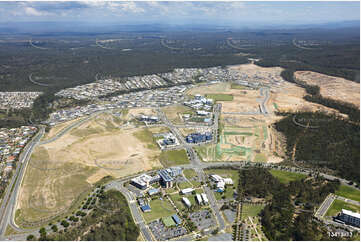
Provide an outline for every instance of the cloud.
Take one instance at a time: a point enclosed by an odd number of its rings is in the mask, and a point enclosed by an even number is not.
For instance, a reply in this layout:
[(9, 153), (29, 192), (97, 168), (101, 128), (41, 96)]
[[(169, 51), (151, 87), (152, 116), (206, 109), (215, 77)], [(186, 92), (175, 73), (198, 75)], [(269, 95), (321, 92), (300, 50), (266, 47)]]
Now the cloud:
[(186, 1), (182, 2), (172, 1), (106, 1), (99, 0), (79, 1), (36, 1), (32, 2), (26, 1), (20, 2), (0, 1), (0, 21), (12, 21), (15, 15), (17, 20), (25, 21), (35, 19), (39, 20), (70, 21), (74, 20), (108, 22), (116, 21), (131, 22), (147, 22), (151, 21), (168, 23), (172, 22), (189, 23), (198, 21), (210, 24), (217, 23), (224, 21), (237, 24), (247, 21), (263, 22), (267, 23), (272, 22), (283, 22), (291, 20), (302, 22), (322, 21), (324, 22), (341, 19), (346, 20), (359, 19), (360, 2), (350, 2), (345, 3), (331, 2), (323, 3), (311, 2), (307, 3), (299, 2), (242, 2), (238, 1), (220, 2), (198, 1)]
[(25, 7), (24, 10), (25, 14), (29, 16), (45, 16), (50, 15), (50, 13), (45, 11), (40, 11), (32, 7)]
[(107, 7), (114, 11), (122, 11), (126, 13), (143, 13), (146, 11), (141, 7), (140, 7), (134, 2), (107, 2)]

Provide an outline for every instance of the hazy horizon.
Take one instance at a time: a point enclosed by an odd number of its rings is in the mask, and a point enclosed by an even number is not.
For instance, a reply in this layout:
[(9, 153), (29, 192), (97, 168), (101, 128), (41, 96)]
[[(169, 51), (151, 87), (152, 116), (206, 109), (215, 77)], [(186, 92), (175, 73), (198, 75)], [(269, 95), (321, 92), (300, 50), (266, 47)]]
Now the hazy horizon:
[(190, 25), (188, 24), (240, 27), (246, 27), (272, 25), (290, 25), (324, 24), (335, 22), (360, 21), (360, 2), (243, 2), (239, 1), (223, 2), (174, 2), (156, 1), (152, 2), (132, 1), (89, 1), (65, 2), (57, 1), (55, 2), (0, 2), (0, 24), (22, 22), (54, 22), (62, 24), (69, 22), (88, 24), (106, 25), (117, 24), (124, 25), (155, 24), (178, 25)]

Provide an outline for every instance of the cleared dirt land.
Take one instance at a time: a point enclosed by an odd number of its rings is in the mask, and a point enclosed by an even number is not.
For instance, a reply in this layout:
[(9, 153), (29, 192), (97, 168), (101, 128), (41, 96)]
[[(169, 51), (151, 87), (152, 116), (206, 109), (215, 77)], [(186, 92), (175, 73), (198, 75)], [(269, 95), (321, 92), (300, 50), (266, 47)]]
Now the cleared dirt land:
[(217, 101), (222, 104), (222, 112), (256, 112), (258, 109), (259, 103), (256, 101), (261, 98), (260, 92), (257, 90), (241, 90), (238, 88), (232, 88), (231, 83), (216, 83), (218, 84), (213, 84), (206, 86), (200, 86), (189, 90), (187, 94), (190, 95), (200, 94), (203, 95), (207, 95), (209, 94), (214, 96), (215, 94), (222, 95), (220, 94), (231, 96), (233, 97), (233, 101), (230, 97), (229, 101)]
[(228, 115), (222, 114), (221, 121), (222, 126), (218, 143), (196, 147), (196, 149), (204, 161), (233, 161), (246, 160), (260, 162), (279, 162), (283, 159), (280, 157), (284, 155), (282, 143), (279, 141), (281, 138), (278, 133), (274, 131), (272, 127), (267, 122), (265, 117), (258, 115), (257, 117), (247, 116)]
[[(120, 177), (161, 166), (158, 159), (160, 152), (152, 139), (152, 131), (145, 128), (125, 128), (119, 129), (119, 118), (115, 117), (109, 113), (103, 113), (69, 132), (54, 142), (37, 147), (31, 158), (20, 193), (18, 218), (24, 218), (28, 221), (36, 221), (42, 218), (46, 218), (67, 208), (72, 204), (82, 192), (86, 191), (96, 182), (105, 176), (110, 175), (114, 177)], [(161, 127), (154, 130), (161, 131)]]
[(322, 74), (316, 72), (306, 71), (296, 71), (295, 74), (295, 78), (301, 81), (303, 81), (310, 85), (316, 85), (320, 87), (320, 94), (324, 97), (342, 101), (352, 103), (360, 108), (360, 83), (358, 83), (344, 79), (344, 78), (330, 76)]
[(283, 70), (283, 68), (279, 67), (263, 67), (253, 64), (243, 64), (241, 65), (234, 65), (229, 67), (230, 70), (235, 71), (239, 73), (240, 79), (251, 82), (254, 81), (259, 82), (263, 84), (270, 84), (273, 77), (273, 79), (281, 80), (280, 74)]
[[(238, 73), (241, 81), (254, 82), (260, 83), (264, 90), (269, 88), (269, 98), (265, 105), (270, 114), (266, 116), (260, 113), (259, 105), (263, 101), (265, 97), (261, 95), (261, 90), (251, 89), (240, 84), (228, 83), (218, 83), (205, 86), (204, 85), (193, 88), (188, 91), (188, 95), (201, 94), (215, 94), (232, 95), (234, 100), (224, 101), (219, 101), (222, 105), (222, 112), (220, 122), (221, 128), (219, 142), (215, 144), (206, 145), (196, 148), (198, 153), (204, 161), (233, 161), (244, 160), (260, 162), (281, 162), (285, 156), (284, 150), (285, 146), (285, 137), (271, 126), (271, 125), (283, 117), (274, 114), (278, 112), (314, 111), (336, 112), (336, 110), (317, 104), (306, 101), (302, 98), (307, 94), (304, 88), (302, 88), (293, 83), (285, 82), (280, 76), (282, 69), (278, 67), (266, 68), (260, 67), (253, 64), (231, 66), (230, 69)], [(358, 93), (357, 100), (359, 97), (359, 87), (356, 88)]]
[(185, 113), (191, 113), (193, 112), (191, 108), (181, 105), (172, 105), (170, 106), (169, 106), (162, 108), (162, 110), (166, 116), (168, 120), (175, 124), (183, 124), (184, 122), (181, 116)]

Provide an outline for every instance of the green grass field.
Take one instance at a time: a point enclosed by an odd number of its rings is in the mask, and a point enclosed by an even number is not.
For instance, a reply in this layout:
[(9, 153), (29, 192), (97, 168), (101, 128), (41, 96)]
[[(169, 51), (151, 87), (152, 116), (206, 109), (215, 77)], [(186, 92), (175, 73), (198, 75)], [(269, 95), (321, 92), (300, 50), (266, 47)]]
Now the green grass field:
[(166, 193), (169, 194), (176, 192), (178, 192), (178, 191), (175, 187), (171, 187), (166, 189)]
[(245, 89), (245, 87), (239, 84), (233, 83), (231, 85), (231, 89), (236, 89), (241, 90)]
[(175, 209), (173, 207), (168, 200), (162, 199), (164, 200), (155, 199), (157, 200), (151, 200), (150, 202), (151, 212), (143, 213), (144, 218), (146, 221), (148, 223), (156, 219), (162, 218), (163, 217), (167, 217), (172, 215), (176, 213)]
[(139, 140), (144, 143), (145, 143), (149, 144), (146, 146), (150, 149), (158, 149), (158, 147), (153, 136), (153, 134), (148, 128), (144, 128), (144, 129), (138, 131), (134, 133), (134, 136)]
[(171, 197), (171, 199), (175, 204), (178, 209), (182, 210), (187, 208), (185, 204), (183, 203), (182, 198), (183, 197), (184, 197), (188, 198), (192, 205), (193, 207), (196, 203), (195, 199), (195, 195), (191, 194), (186, 196), (178, 194), (173, 194), (169, 196)]
[(360, 211), (360, 207), (343, 201), (341, 200), (335, 199), (330, 208), (328, 210), (326, 214), (326, 216), (335, 216), (343, 209), (351, 210), (351, 211), (359, 213)]
[(190, 179), (198, 174), (192, 169), (187, 169), (183, 170), (183, 172), (184, 176), (188, 179)]
[(356, 189), (343, 185), (341, 185), (337, 191), (335, 193), (336, 195), (344, 197), (352, 200), (359, 201), (360, 201), (360, 191)]
[(267, 157), (266, 155), (262, 153), (259, 153), (255, 155), (254, 161), (257, 162), (265, 162), (267, 161)]
[(162, 152), (159, 159), (163, 166), (167, 167), (180, 165), (185, 164), (189, 164), (189, 160), (185, 150), (181, 149), (183, 150), (174, 150), (162, 151)]
[(215, 195), (216, 200), (220, 200), (224, 198), (225, 199), (233, 199), (233, 197), (234, 191), (233, 186), (230, 185), (226, 187), (224, 192), (222, 193), (216, 192), (214, 193)]
[(258, 215), (264, 207), (264, 205), (258, 205), (244, 204), (243, 207), (242, 219), (249, 217), (247, 216), (254, 217), (258, 216)]
[(297, 173), (290, 172), (278, 170), (275, 170), (271, 169), (270, 172), (274, 177), (278, 178), (281, 183), (287, 184), (291, 181), (300, 180), (307, 177), (306, 175)]
[(214, 102), (221, 101), (233, 101), (233, 95), (229, 94), (206, 94), (206, 97), (214, 100)]
[(176, 225), (174, 221), (171, 216), (167, 217), (163, 217), (162, 220), (163, 224), (167, 227), (175, 226)]
[(180, 190), (187, 188), (191, 188), (192, 186), (192, 184), (186, 181), (178, 184), (179, 189), (182, 189)]
[(183, 170), (183, 173), (186, 178), (192, 183), (193, 187), (200, 187), (201, 185), (201, 183), (192, 179), (193, 178), (197, 176), (197, 173), (192, 169), (187, 169)]
[(244, 132), (228, 131), (224, 131), (223, 134), (226, 135), (240, 135), (247, 136), (251, 136), (254, 134), (250, 132)]

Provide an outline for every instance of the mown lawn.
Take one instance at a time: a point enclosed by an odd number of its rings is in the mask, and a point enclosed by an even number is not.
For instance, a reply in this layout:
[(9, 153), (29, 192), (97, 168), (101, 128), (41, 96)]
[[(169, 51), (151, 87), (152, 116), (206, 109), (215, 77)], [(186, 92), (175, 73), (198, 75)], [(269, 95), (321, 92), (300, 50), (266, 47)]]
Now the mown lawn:
[(245, 87), (239, 84), (233, 83), (231, 85), (231, 89), (236, 89), (241, 90), (245, 89)]
[(265, 154), (261, 153), (257, 154), (256, 153), (254, 160), (256, 162), (266, 162), (267, 160), (267, 156)]
[(183, 170), (183, 172), (184, 176), (188, 179), (190, 179), (195, 176), (197, 176), (196, 170), (195, 172), (193, 169), (187, 169)]
[(180, 190), (187, 188), (191, 188), (192, 186), (192, 184), (186, 181), (184, 182), (182, 182), (178, 184), (179, 189), (182, 189)]
[(182, 171), (184, 172), (183, 173), (185, 177), (190, 181), (188, 182), (191, 182), (194, 187), (198, 187), (201, 186), (201, 183), (195, 180), (192, 179), (197, 176), (197, 173), (192, 169), (186, 169)]
[(223, 196), (225, 200), (226, 199), (233, 199), (233, 195), (235, 190), (232, 185), (228, 185), (225, 187), (225, 191), (223, 193), (215, 192), (215, 196), (216, 200), (219, 200), (224, 199), (222, 198)]
[(355, 212), (360, 212), (360, 207), (343, 201), (341, 200), (335, 199), (330, 208), (328, 210), (326, 214), (326, 216), (336, 216), (342, 209), (346, 209)]
[(189, 164), (189, 160), (186, 152), (183, 148), (182, 150), (174, 150), (162, 151), (162, 153), (160, 155), (160, 160), (163, 166), (168, 167), (180, 165), (185, 164)]
[(288, 172), (289, 171), (275, 170), (271, 169), (270, 172), (273, 176), (277, 178), (282, 183), (287, 184), (291, 181), (300, 180), (307, 177), (306, 175), (298, 173)]
[(359, 201), (360, 201), (360, 191), (354, 188), (349, 187), (345, 185), (341, 185), (337, 191), (335, 193), (336, 195), (344, 197), (352, 200)]
[(242, 218), (247, 218), (248, 216), (253, 217), (259, 216), (258, 215), (264, 207), (264, 205), (257, 205), (245, 204), (243, 205)]
[(163, 200), (157, 199), (155, 200), (151, 200), (150, 202), (151, 212), (143, 213), (144, 218), (146, 221), (148, 223), (156, 219), (158, 219), (164, 217), (170, 216), (176, 213), (175, 209), (173, 207), (168, 200), (164, 199)]
[(206, 98), (209, 98), (214, 100), (214, 102), (221, 101), (233, 101), (233, 95), (231, 94), (206, 94)]
[(135, 132), (133, 135), (140, 141), (147, 144), (147, 147), (150, 149), (158, 149), (158, 147), (155, 141), (155, 137), (154, 139), (153, 134), (148, 128), (144, 128), (140, 130)]
[(183, 197), (187, 197), (190, 202), (192, 206), (196, 206), (195, 195), (191, 194), (186, 196), (178, 194), (173, 194), (171, 195), (170, 196), (171, 200), (173, 201), (178, 209), (182, 210), (187, 208), (185, 204), (183, 203), (182, 198)]

